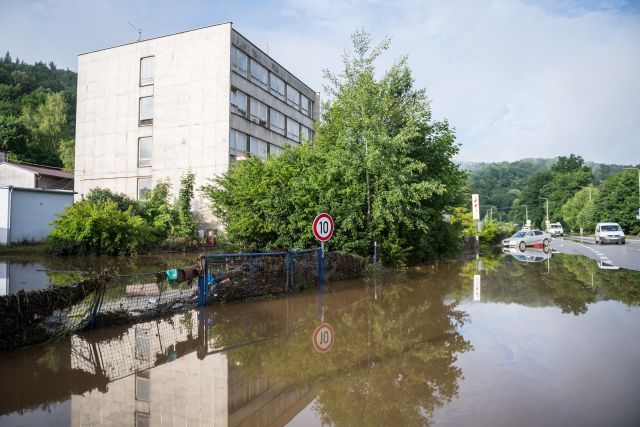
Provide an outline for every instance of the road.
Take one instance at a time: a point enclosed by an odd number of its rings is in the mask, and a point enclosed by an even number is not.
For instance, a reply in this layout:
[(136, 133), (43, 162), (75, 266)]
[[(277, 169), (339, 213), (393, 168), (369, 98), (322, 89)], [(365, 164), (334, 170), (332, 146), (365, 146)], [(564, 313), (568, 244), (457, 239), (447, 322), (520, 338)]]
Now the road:
[(598, 261), (623, 268), (640, 271), (640, 239), (631, 239), (627, 238), (625, 245), (617, 245), (613, 244), (607, 245), (595, 245), (593, 237), (567, 237), (563, 238), (554, 238), (551, 244), (551, 248), (558, 253), (564, 253), (578, 255), (583, 255)]

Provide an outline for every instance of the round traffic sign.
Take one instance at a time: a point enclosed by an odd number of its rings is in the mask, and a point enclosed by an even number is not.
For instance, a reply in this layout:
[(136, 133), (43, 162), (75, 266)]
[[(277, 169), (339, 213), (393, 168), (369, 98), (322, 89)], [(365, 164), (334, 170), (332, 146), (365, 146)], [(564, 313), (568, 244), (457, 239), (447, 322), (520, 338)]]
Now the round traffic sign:
[(312, 229), (315, 237), (319, 240), (324, 242), (330, 239), (333, 233), (334, 229), (334, 223), (332, 218), (329, 214), (325, 213), (321, 213), (314, 219)]
[(330, 324), (326, 323), (321, 323), (315, 330), (313, 334), (312, 341), (314, 346), (317, 351), (322, 353), (329, 352), (333, 346), (334, 338), (334, 333), (333, 329)]

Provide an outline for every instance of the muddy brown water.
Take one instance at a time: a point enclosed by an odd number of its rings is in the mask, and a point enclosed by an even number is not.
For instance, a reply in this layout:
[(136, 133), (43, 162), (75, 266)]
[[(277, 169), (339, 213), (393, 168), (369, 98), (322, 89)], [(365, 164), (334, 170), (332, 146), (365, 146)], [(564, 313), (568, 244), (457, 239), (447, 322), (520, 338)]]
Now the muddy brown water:
[(561, 426), (640, 425), (640, 272), (600, 270), (592, 259), (559, 254), (541, 262), (521, 262), (508, 255), (489, 255), (475, 259), (441, 262), (375, 279), (326, 284), (324, 289), (282, 298), (212, 306), (145, 323), (91, 331), (47, 344), (0, 354), (0, 425), (164, 425), (265, 426), (277, 425), (398, 426), (412, 425)]

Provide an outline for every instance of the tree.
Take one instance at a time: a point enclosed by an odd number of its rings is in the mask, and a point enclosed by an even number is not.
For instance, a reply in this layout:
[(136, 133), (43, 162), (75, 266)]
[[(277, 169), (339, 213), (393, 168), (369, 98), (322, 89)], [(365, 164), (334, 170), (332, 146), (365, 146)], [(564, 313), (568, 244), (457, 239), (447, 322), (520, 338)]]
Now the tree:
[(175, 207), (177, 214), (177, 224), (174, 225), (172, 233), (175, 236), (187, 239), (195, 238), (197, 234), (197, 223), (191, 210), (191, 205), (194, 193), (195, 174), (189, 170), (181, 179), (181, 185)]
[(598, 190), (592, 187), (588, 187), (580, 190), (562, 206), (562, 217), (565, 224), (572, 230), (582, 229), (585, 230), (593, 230), (597, 221), (595, 216), (593, 200), (598, 194)]
[(445, 250), (452, 236), (442, 218), (442, 212), (462, 202), (461, 196), (466, 188), (467, 177), (451, 159), (460, 149), (447, 122), (432, 122), (429, 103), (424, 91), (413, 89), (413, 80), (406, 58), (400, 58), (380, 80), (376, 79), (374, 62), (389, 45), (387, 40), (373, 48), (368, 33), (356, 32), (352, 37), (354, 51), (343, 58), (343, 71), (338, 75), (325, 71), (331, 101), (326, 102), (314, 141), (263, 162), (257, 159), (245, 160), (231, 167), (214, 185), (205, 187), (204, 192), (212, 201), (214, 213), (224, 221), (231, 237), (257, 247), (309, 246), (314, 244), (308, 224), (319, 211), (329, 211), (338, 224), (332, 244), (341, 249), (369, 255), (376, 240), (387, 261), (400, 262), (409, 258), (420, 259)]
[(640, 234), (640, 222), (636, 217), (638, 214), (639, 203), (638, 186), (638, 174), (636, 170), (623, 170), (623, 171), (610, 177), (601, 183), (598, 196), (594, 204), (595, 216), (598, 222), (616, 222), (620, 224), (627, 234)]

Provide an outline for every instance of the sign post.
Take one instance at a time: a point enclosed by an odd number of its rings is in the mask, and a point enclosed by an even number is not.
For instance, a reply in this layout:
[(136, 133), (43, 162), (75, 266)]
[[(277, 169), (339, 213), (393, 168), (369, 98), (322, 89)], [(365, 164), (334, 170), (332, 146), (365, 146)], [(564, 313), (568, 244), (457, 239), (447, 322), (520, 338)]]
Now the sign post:
[[(322, 269), (324, 266), (324, 242), (331, 238), (334, 230), (334, 222), (332, 218), (329, 214), (325, 213), (320, 213), (315, 218), (312, 225), (312, 229), (313, 233), (317, 240), (319, 240), (321, 244), (321, 255)], [(323, 276), (322, 274), (320, 281), (322, 284), (323, 280)]]
[[(473, 220), (477, 221), (480, 219), (479, 196), (478, 194), (472, 194), (472, 214)], [(477, 226), (476, 229), (476, 244), (479, 244), (479, 240)]]

